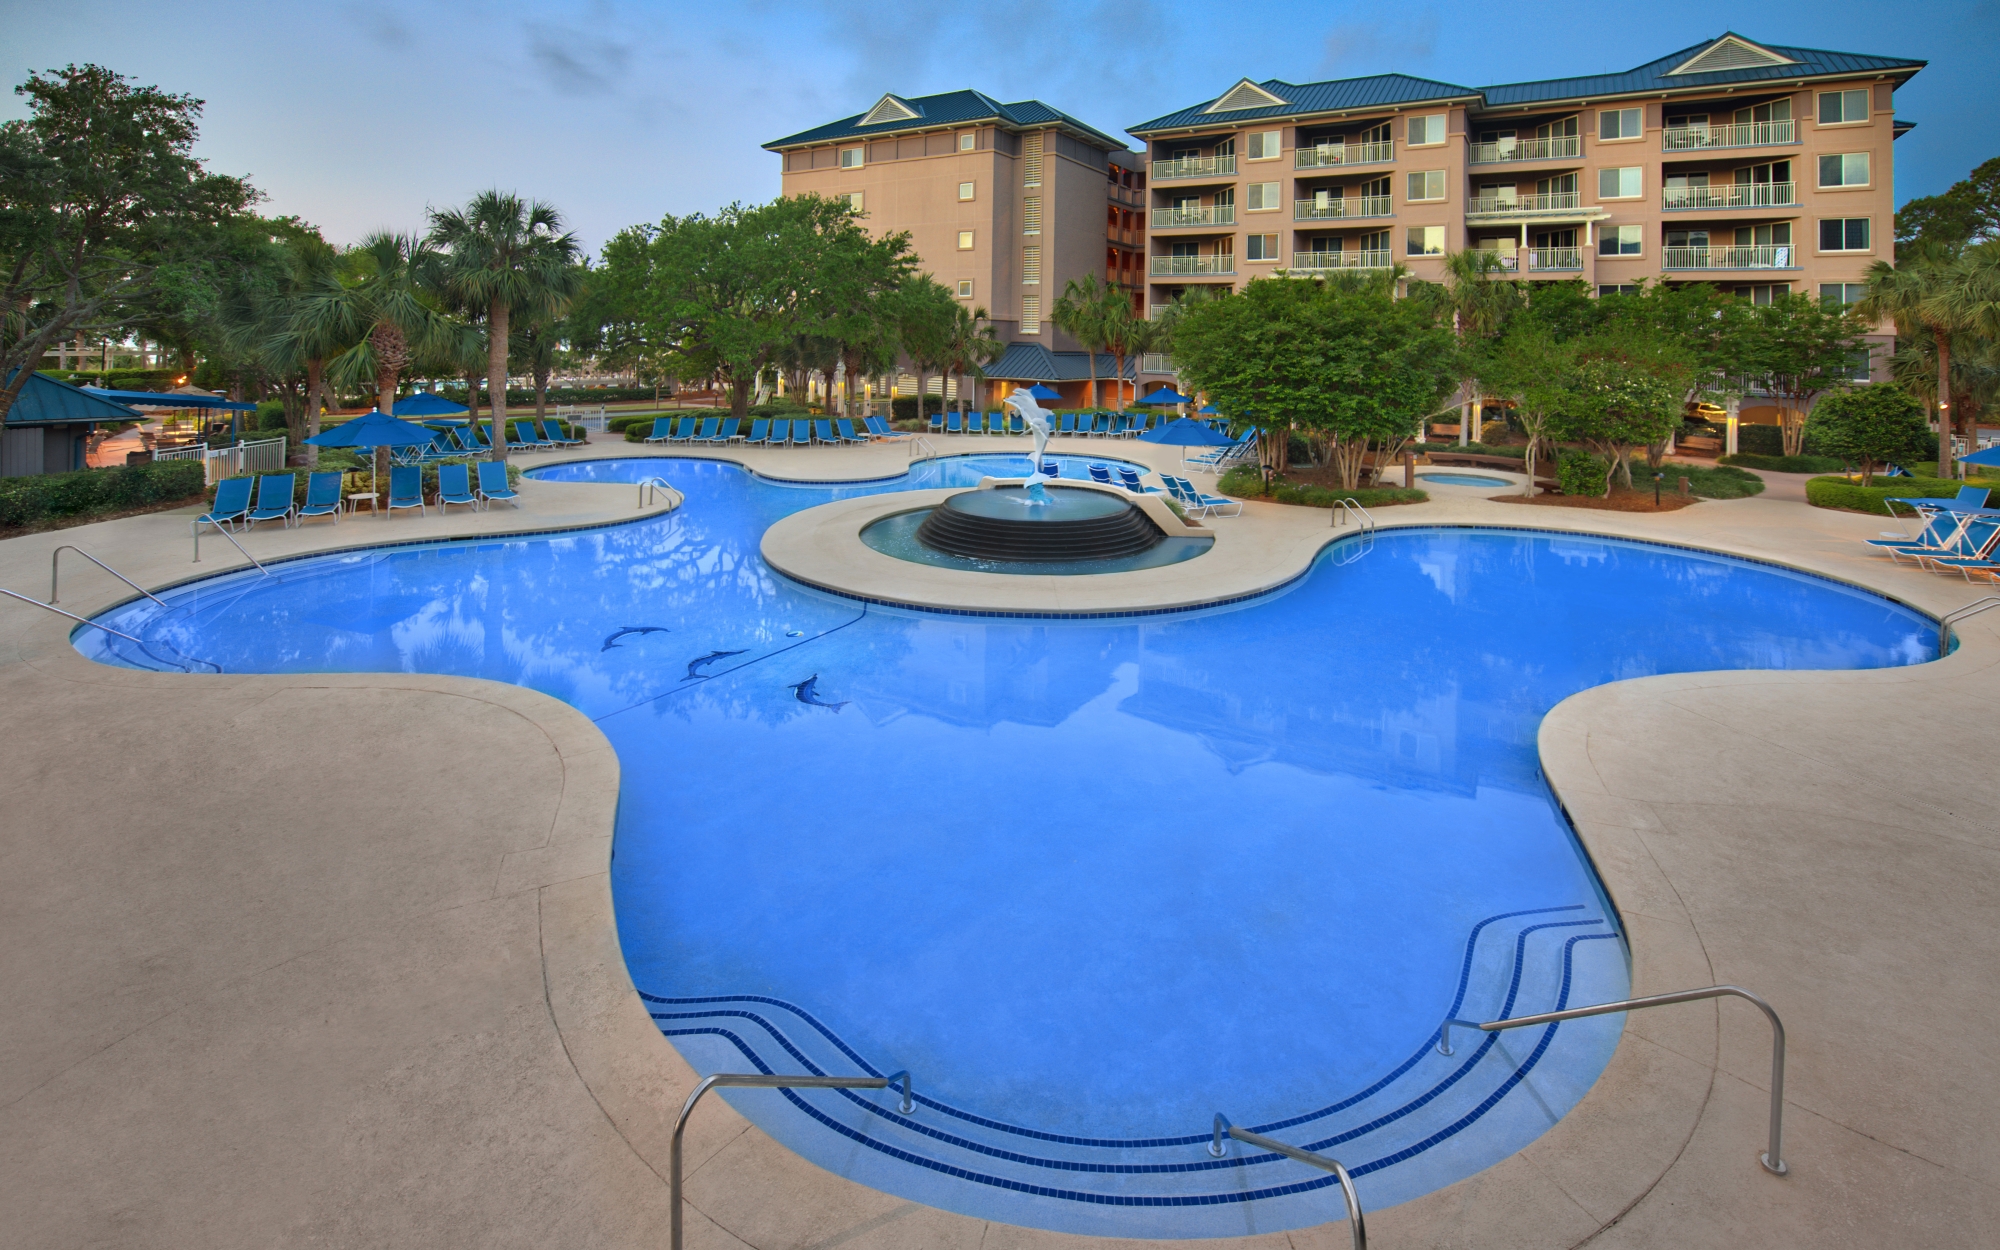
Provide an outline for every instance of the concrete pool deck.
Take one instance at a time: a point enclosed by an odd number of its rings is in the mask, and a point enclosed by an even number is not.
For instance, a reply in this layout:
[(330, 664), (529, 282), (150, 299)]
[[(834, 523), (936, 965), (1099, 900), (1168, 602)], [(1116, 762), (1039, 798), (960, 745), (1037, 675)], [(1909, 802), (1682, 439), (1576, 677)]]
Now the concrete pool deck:
[[(606, 870), (619, 764), (592, 724), (556, 699), (497, 683), (409, 674), (190, 677), (99, 667), (74, 652), (61, 619), (11, 600), (0, 605), (0, 720), (8, 734), (1, 979), (9, 1009), (0, 1025), (0, 1225), (19, 1246), (624, 1245), (665, 1241), (665, 1138), (693, 1076), (645, 1015), (618, 958)], [(2000, 1215), (1999, 1082), (1983, 1050), (2000, 1017), (1997, 752), (1984, 728), (2000, 691), (2000, 611), (1967, 623), (1959, 652), (1936, 665), (1858, 673), (1727, 673), (1651, 678), (1585, 690), (1552, 710), (1539, 735), (1545, 768), (1625, 916), (1638, 994), (1734, 981), (1767, 996), (1791, 1031), (1785, 1179), (1761, 1171), (1769, 1031), (1745, 1003), (1688, 1005), (1632, 1016), (1611, 1066), (1579, 1107), (1527, 1150), (1451, 1188), (1369, 1216), (1377, 1246), (1980, 1245)], [(690, 1130), (690, 1245), (724, 1247), (1074, 1246), (1117, 1244), (981, 1222), (870, 1191), (813, 1168), (710, 1099)], [(1868, 555), (1858, 542), (1882, 522), (1778, 499), (1718, 500), (1658, 516), (1523, 507), (1441, 492), (1431, 504), (1382, 511), (1383, 523), (1529, 525), (1686, 543), (1817, 569), (1938, 613), (1981, 596), (1981, 590)], [(253, 533), (259, 557), (375, 542), (623, 521), (635, 516), (631, 486), (528, 482), (522, 510)], [(225, 541), (204, 542), (204, 565), (189, 566), (185, 516), (167, 513), (0, 541), (0, 586), (41, 595), (55, 547), (76, 541), (150, 588), (241, 563)], [(864, 477), (901, 470), (901, 447), (727, 453), (785, 477)], [(1252, 503), (1242, 526), (1309, 554), (1329, 535), (1325, 513)], [(87, 616), (130, 593), (94, 568), (65, 562), (63, 605)], [(1347, 1229), (1338, 1225), (1242, 1240), (1245, 1246), (1345, 1246)], [(1077, 449), (1170, 466), (1171, 449), (1093, 439)], [(1002, 450), (1020, 441), (958, 439), (942, 450)]]

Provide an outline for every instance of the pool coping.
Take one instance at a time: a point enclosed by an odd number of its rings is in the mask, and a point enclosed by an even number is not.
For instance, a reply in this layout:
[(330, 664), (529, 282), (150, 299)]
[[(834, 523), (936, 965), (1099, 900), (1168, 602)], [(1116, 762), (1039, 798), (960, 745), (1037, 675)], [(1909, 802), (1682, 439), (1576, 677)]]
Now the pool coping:
[[(1457, 1184), (1369, 1217), (1378, 1230), (1412, 1242), (1491, 1234), (1490, 1243), (1570, 1245), (1614, 1224), (1639, 1204), (1692, 1142), (1725, 1076), (1715, 1011), (1694, 1008), (1632, 1017), (1610, 1067), (1579, 1105), (1525, 1151)], [(565, 812), (564, 838), (588, 849), (581, 874), (541, 885), (544, 976), (550, 1010), (580, 1079), (627, 1144), (656, 1173), (664, 1171), (665, 1133), (673, 1102), (692, 1085), (693, 1074), (660, 1036), (626, 974), (618, 951), (608, 874), (618, 761), (594, 723), (552, 696), (481, 679), (402, 674), (310, 675), (296, 677), (230, 675), (226, 681), (247, 685), (429, 688), (505, 703), (550, 735), (579, 780), (610, 787), (613, 802)], [(1635, 994), (1687, 987), (1691, 971), (1712, 970), (1684, 900), (1671, 916), (1644, 915), (1635, 933), (1624, 900), (1654, 885), (1617, 844), (1626, 827), (1605, 809), (1610, 802), (1579, 736), (1604, 693), (1641, 685), (1702, 686), (1887, 679), (1912, 670), (1744, 671), (1636, 678), (1582, 690), (1551, 709), (1537, 731), (1544, 776), (1629, 927)], [(815, 1211), (896, 1206), (895, 1200), (804, 1164), (719, 1108), (706, 1113), (741, 1133), (703, 1135), (702, 1161), (747, 1152), (805, 1189), (787, 1196), (802, 1218)], [(1506, 529), (1647, 542), (1771, 565), (1867, 591), (1934, 617), (1936, 613), (1900, 594), (1830, 570), (1740, 549), (1561, 525), (1513, 525), (1428, 518), (1384, 526)], [(37, 615), (22, 631), (23, 660), (71, 680), (175, 684), (189, 675), (111, 669), (81, 656), (68, 641), (74, 626)], [(1990, 629), (1961, 630), (1962, 646), (1917, 674), (1947, 680), (1990, 666), (2000, 650)], [(364, 543), (289, 557), (473, 539), (532, 536), (603, 528), (641, 518), (613, 519), (590, 524)], [(1517, 1238), (1503, 1237), (1491, 1221), (1466, 1222), (1510, 1189), (1517, 1196), (1500, 1207), (1520, 1216)], [(1016, 1244), (1098, 1246), (1115, 1240), (1009, 1228)], [(694, 1223), (740, 1204), (710, 1184), (693, 1192)], [(1523, 1192), (1588, 1211), (1592, 1230), (1549, 1219), (1541, 1201), (1521, 1202)], [(922, 1208), (923, 1221), (955, 1244), (961, 1224), (982, 1227), (984, 1222)], [(1640, 1157), (1616, 1193), (1605, 1192), (1603, 1159)], [(69, 605), (90, 616), (133, 596), (82, 595)], [(769, 1177), (745, 1169), (734, 1174), (738, 1186), (768, 1185)], [(751, 1240), (756, 1245), (797, 1244), (800, 1239), (781, 1234)], [(1291, 580), (1304, 575), (1330, 540), (1321, 540)], [(159, 590), (220, 573), (154, 585)]]

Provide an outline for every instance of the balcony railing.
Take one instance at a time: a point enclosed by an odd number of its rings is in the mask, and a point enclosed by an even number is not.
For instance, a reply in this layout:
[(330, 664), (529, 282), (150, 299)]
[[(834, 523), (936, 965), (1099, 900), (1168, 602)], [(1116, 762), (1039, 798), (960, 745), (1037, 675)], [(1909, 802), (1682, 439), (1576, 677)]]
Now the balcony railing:
[(1326, 271), (1348, 269), (1365, 269), (1388, 268), (1393, 262), (1391, 253), (1387, 250), (1375, 251), (1295, 251), (1288, 269), (1295, 271)]
[(1664, 247), (1662, 253), (1662, 269), (1667, 270), (1758, 269), (1788, 269), (1797, 267), (1795, 248), (1791, 245), (1740, 245), (1736, 246), (1694, 246)]
[(1323, 202), (1310, 199), (1295, 201), (1295, 220), (1304, 221), (1380, 217), (1393, 216), (1392, 200), (1389, 195), (1334, 198)]
[(1528, 268), (1530, 272), (1580, 271), (1583, 266), (1581, 249), (1576, 247), (1560, 248), (1534, 248), (1528, 250)]
[[(1156, 353), (1146, 353), (1141, 355), (1139, 369), (1140, 373), (1159, 374), (1173, 374), (1178, 372), (1172, 356)], [(1153, 306), (1157, 309), (1164, 306)]]
[(1209, 157), (1187, 157), (1151, 162), (1151, 176), (1154, 181), (1208, 177), (1233, 176), (1236, 172), (1236, 157), (1232, 155)]
[(1152, 213), (1151, 224), (1154, 229), (1162, 229), (1230, 225), (1235, 222), (1234, 204), (1210, 207), (1154, 209)]
[(1150, 262), (1150, 274), (1157, 276), (1196, 275), (1231, 275), (1235, 273), (1235, 258), (1233, 254), (1204, 256), (1153, 256)]
[(1663, 210), (1729, 209), (1751, 207), (1781, 207), (1797, 205), (1796, 183), (1776, 183), (1726, 184), (1706, 186), (1669, 187), (1664, 190), (1662, 200)]
[(1295, 151), (1295, 169), (1305, 169), (1391, 162), (1395, 159), (1393, 140), (1366, 143), (1317, 145), (1309, 148), (1300, 148)]
[(1785, 120), (1696, 127), (1666, 128), (1662, 133), (1663, 151), (1678, 151), (1783, 145), (1797, 142), (1795, 121)]
[(1513, 215), (1577, 211), (1582, 206), (1579, 193), (1570, 192), (1512, 196), (1489, 196), (1475, 197), (1468, 201), (1467, 216), (1486, 215)]
[(1580, 135), (1537, 139), (1504, 139), (1492, 142), (1475, 142), (1470, 144), (1469, 162), (1473, 164), (1482, 164), (1521, 161), (1538, 161), (1577, 158), (1581, 156), (1582, 142)]

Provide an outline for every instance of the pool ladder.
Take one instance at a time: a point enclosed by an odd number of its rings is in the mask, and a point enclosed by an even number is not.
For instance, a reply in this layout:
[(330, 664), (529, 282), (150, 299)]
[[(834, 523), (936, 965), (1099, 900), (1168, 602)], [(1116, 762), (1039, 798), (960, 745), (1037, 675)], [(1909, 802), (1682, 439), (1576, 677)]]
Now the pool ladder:
[(1942, 658), (1948, 653), (1952, 625), (1958, 621), (1966, 619), (1995, 607), (2000, 607), (2000, 597), (1988, 596), (1946, 614), (1939, 621), (1937, 652), (1938, 658)]
[(638, 484), (638, 495), (637, 508), (643, 510), (654, 497), (656, 492), (665, 494), (669, 503), (669, 511), (677, 509), (685, 503), (684, 495), (664, 479), (655, 476), (643, 479)]
[(1363, 532), (1373, 532), (1377, 527), (1377, 523), (1370, 513), (1358, 503), (1357, 499), (1350, 496), (1335, 501), (1331, 510), (1330, 527), (1338, 527), (1344, 525), (1348, 519), (1354, 520)]
[(143, 647), (144, 643), (138, 638), (67, 611), (58, 607), (60, 555), (67, 550), (82, 556), (164, 609), (168, 606), (155, 595), (145, 590), (132, 580), (81, 548), (70, 543), (55, 548), (51, 560), (51, 593), (49, 601), (44, 602), (10, 590), (0, 589), (0, 594), (36, 606), (133, 642)]
[(1227, 1155), (1227, 1140), (1233, 1139), (1273, 1152), (1334, 1174), (1339, 1182), (1347, 1210), (1353, 1250), (1366, 1250), (1367, 1242), (1363, 1210), (1352, 1177), (1340, 1162), (1328, 1156), (1312, 1153), (1291, 1145), (1231, 1125), (1223, 1114), (1216, 1113), (1213, 1124), (1213, 1140), (1208, 1149), (1212, 1157), (1221, 1158)]

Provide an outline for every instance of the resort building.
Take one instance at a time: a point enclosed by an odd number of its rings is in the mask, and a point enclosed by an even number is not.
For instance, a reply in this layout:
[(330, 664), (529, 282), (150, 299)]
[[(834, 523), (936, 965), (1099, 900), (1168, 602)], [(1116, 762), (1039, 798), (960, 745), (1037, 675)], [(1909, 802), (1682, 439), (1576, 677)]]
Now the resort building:
[[(1603, 294), (1651, 280), (1710, 282), (1753, 301), (1799, 291), (1852, 303), (1870, 263), (1893, 256), (1893, 141), (1913, 125), (1895, 119), (1893, 92), (1926, 64), (1922, 61), (1774, 45), (1726, 34), (1626, 72), (1474, 88), (1395, 74), (1302, 84), (1244, 78), (1219, 96), (1129, 128), (1149, 147), (1149, 305), (1156, 309), (1197, 286), (1236, 287), (1259, 275), (1405, 268), (1413, 278), (1438, 280), (1445, 254), (1470, 248), (1491, 252), (1503, 271), (1529, 279), (1582, 279)], [(1148, 358), (1147, 372), (1170, 373), (1170, 361)]]
[[(999, 340), (1020, 347), (987, 372), (1000, 379), (1014, 361), (1020, 382), (1042, 382), (1081, 394), (1089, 362), (1076, 343), (1054, 328), (1050, 314), (1069, 281), (1091, 272), (1143, 303), (1146, 179), (1140, 160), (1120, 141), (1038, 100), (1003, 104), (975, 90), (916, 97), (885, 95), (867, 111), (762, 145), (783, 158), (782, 194), (844, 198), (860, 211), (876, 236), (907, 230), (921, 266), (969, 306), (987, 309)], [(1114, 366), (1110, 356), (1100, 356), (1098, 376), (1109, 379)]]

